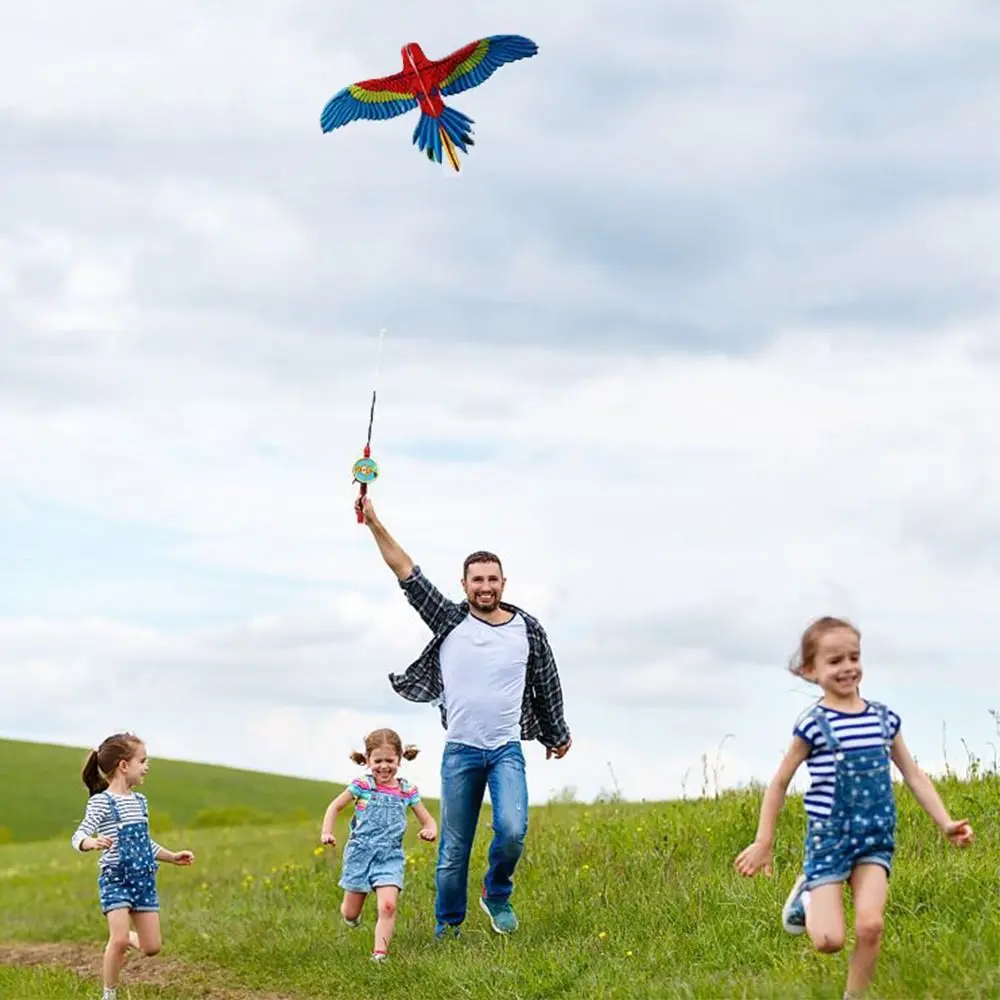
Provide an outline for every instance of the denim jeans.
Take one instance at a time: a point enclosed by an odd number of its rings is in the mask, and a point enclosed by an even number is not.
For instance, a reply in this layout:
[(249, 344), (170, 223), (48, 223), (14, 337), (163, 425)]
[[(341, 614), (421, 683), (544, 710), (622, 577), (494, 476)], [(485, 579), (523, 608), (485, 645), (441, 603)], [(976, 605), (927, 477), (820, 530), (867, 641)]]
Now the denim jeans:
[(462, 924), (467, 912), (469, 861), (485, 790), (489, 788), (493, 817), (493, 837), (489, 852), (489, 866), (484, 882), (484, 895), (491, 900), (507, 900), (513, 891), (513, 873), (522, 853), (527, 828), (528, 798), (523, 751), (519, 742), (512, 742), (492, 750), (484, 750), (449, 741), (445, 746), (441, 768), (441, 829), (436, 881), (436, 918), (438, 926)]

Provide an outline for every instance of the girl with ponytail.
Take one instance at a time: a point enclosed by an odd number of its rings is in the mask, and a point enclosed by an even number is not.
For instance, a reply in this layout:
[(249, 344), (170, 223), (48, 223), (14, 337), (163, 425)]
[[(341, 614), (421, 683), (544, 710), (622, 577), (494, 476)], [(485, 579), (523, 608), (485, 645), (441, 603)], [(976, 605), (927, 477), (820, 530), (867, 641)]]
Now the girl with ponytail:
[(394, 929), (398, 895), (403, 890), (405, 855), (402, 847), (410, 808), (422, 825), (418, 835), (421, 840), (434, 841), (437, 835), (435, 821), (422, 802), (417, 787), (396, 775), (402, 760), (413, 760), (419, 752), (415, 746), (404, 746), (398, 734), (390, 729), (379, 729), (366, 736), (364, 753), (355, 750), (349, 757), (356, 763), (367, 767), (367, 772), (353, 781), (327, 808), (321, 828), (321, 843), (336, 847), (333, 830), (339, 812), (353, 800), (354, 808), (348, 841), (344, 847), (340, 885), (345, 891), (340, 913), (348, 926), (359, 927), (363, 907), (368, 894), (374, 891), (378, 909), (372, 960), (385, 960)]
[(104, 1000), (116, 1000), (120, 973), (129, 947), (140, 950), (148, 957), (160, 951), (159, 902), (155, 876), (159, 861), (189, 866), (195, 858), (191, 851), (172, 852), (158, 845), (150, 836), (147, 798), (133, 789), (144, 781), (149, 765), (144, 743), (131, 732), (111, 735), (88, 754), (80, 775), (90, 794), (84, 817), (71, 839), (72, 846), (79, 851), (101, 851), (98, 885), (101, 907), (109, 925), (109, 939), (103, 962)]

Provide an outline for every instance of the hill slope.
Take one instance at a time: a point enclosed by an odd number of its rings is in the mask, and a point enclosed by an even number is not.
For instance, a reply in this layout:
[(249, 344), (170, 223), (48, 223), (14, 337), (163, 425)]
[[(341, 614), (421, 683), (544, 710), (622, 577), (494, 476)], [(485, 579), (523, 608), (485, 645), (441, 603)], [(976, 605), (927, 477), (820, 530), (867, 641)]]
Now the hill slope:
[[(327, 804), (344, 786), (319, 781), (156, 758), (142, 789), (149, 797), (154, 827), (160, 831), (195, 825), (227, 825), (242, 822), (295, 821), (309, 818), (319, 824)], [(0, 838), (18, 843), (69, 835), (82, 817), (88, 794), (79, 775), (87, 751), (81, 748), (0, 739)]]

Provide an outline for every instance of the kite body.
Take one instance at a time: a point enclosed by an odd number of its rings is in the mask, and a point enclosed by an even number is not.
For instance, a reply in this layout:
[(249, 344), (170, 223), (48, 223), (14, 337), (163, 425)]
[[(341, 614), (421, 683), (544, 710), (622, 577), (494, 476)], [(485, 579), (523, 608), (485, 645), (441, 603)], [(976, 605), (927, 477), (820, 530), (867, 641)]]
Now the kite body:
[(475, 41), (436, 61), (428, 60), (418, 43), (408, 43), (401, 48), (403, 71), (394, 75), (351, 84), (340, 91), (325, 105), (320, 121), (324, 134), (358, 119), (385, 120), (419, 108), (420, 116), (413, 133), (412, 142), (432, 160), (441, 163), (444, 155), (456, 172), (460, 169), (457, 148), (466, 153), (474, 143), (471, 137), (473, 120), (444, 102), (443, 98), (480, 85), (504, 64), (535, 55), (539, 49), (536, 43), (521, 35), (494, 35)]

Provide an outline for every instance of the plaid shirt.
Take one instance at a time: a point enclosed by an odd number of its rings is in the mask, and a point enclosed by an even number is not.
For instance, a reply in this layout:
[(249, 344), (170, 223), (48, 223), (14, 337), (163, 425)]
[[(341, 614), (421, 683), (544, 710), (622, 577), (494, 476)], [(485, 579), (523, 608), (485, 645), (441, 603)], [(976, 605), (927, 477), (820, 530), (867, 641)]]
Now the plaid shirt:
[[(457, 603), (448, 599), (424, 575), (416, 565), (409, 577), (399, 583), (409, 602), (435, 635), (417, 659), (401, 674), (390, 674), (389, 679), (394, 690), (409, 701), (434, 703), (439, 707), (443, 726), (447, 727), (446, 709), (442, 702), (443, 684), (439, 654), (443, 641), (468, 613), (468, 601)], [(570, 732), (563, 716), (562, 693), (556, 665), (545, 631), (537, 620), (515, 606), (501, 602), (502, 609), (520, 614), (525, 621), (529, 650), (526, 668), (526, 679), (521, 715), (521, 740), (538, 740), (549, 749), (568, 743)]]

